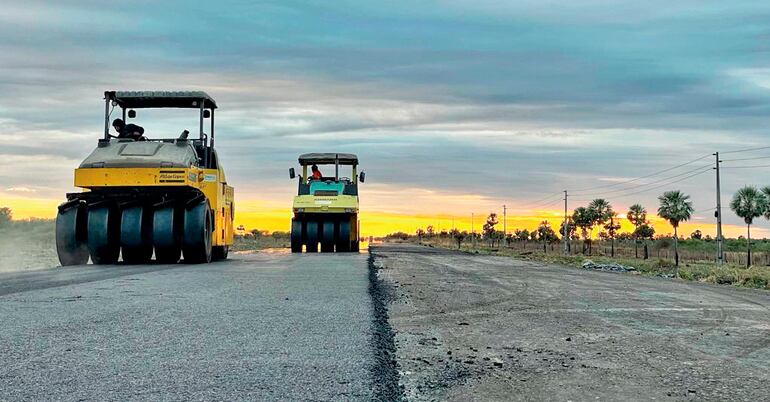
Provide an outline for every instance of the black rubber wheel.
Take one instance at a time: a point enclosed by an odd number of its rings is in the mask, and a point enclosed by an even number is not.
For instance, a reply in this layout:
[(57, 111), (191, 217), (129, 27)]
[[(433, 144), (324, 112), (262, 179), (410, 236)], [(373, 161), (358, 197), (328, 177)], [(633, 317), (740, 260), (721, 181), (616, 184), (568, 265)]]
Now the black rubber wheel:
[(94, 264), (113, 264), (117, 262), (120, 252), (119, 236), (120, 232), (120, 215), (118, 210), (112, 206), (103, 205), (95, 208), (90, 208), (88, 212), (87, 235), (87, 243), (91, 259)]
[(86, 241), (86, 236), (87, 212), (84, 204), (80, 203), (62, 212), (59, 212), (56, 219), (56, 247), (59, 260), (62, 266), (79, 265), (87, 264), (89, 257), (89, 253)]
[(360, 236), (360, 221), (357, 220), (357, 215), (354, 215), (353, 220), (356, 224), (355, 233), (354, 238), (351, 243), (351, 251), (355, 252), (359, 252), (360, 242), (361, 241)]
[(158, 263), (169, 264), (174, 264), (179, 261), (181, 254), (181, 227), (182, 220), (181, 211), (173, 206), (168, 206), (154, 210), (153, 217), (153, 243), (155, 250), (155, 258)]
[(122, 249), (122, 255), (123, 261), (129, 264), (144, 264), (150, 261), (153, 253), (152, 232), (152, 226), (153, 222), (151, 210), (142, 206), (134, 206), (122, 210), (120, 241)]
[(321, 246), (321, 252), (334, 252), (335, 236), (335, 222), (328, 220), (321, 223), (322, 227)]
[(318, 252), (319, 234), (319, 226), (317, 221), (306, 221), (306, 252), (311, 253)]
[(207, 263), (211, 261), (212, 253), (211, 213), (207, 202), (203, 201), (185, 211), (183, 238), (183, 253), (185, 263), (199, 264), (200, 263)]
[(294, 253), (302, 253), (302, 221), (296, 219), (292, 219), (291, 226), (291, 251)]
[(339, 223), (339, 229), (338, 234), (336, 240), (336, 246), (337, 252), (347, 252), (351, 251), (350, 226), (350, 221), (344, 220)]
[(212, 253), (211, 260), (214, 261), (220, 261), (225, 260), (228, 258), (229, 250), (229, 246), (213, 246), (212, 249)]

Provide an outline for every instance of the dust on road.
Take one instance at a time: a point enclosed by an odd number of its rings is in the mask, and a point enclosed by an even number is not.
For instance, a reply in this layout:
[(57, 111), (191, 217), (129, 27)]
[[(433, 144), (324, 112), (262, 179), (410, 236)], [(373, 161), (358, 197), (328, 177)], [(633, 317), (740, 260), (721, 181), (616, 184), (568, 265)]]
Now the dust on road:
[(713, 400), (769, 400), (770, 371), (770, 296), (767, 292), (613, 273), (584, 271), (499, 257), (478, 256), (418, 246), (386, 244), (372, 249), (381, 280), (390, 285), (395, 297), (389, 307), (390, 324), (395, 332), (396, 357), (407, 397), (412, 400)]

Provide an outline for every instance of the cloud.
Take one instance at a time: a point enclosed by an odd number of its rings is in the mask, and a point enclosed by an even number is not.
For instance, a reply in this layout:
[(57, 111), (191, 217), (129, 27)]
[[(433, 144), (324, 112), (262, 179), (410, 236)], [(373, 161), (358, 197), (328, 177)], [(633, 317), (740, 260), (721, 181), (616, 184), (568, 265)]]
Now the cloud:
[(6, 191), (12, 192), (31, 193), (36, 192), (36, 190), (31, 188), (25, 187), (9, 187), (11, 188), (7, 188)]
[[(351, 151), (359, 154), (371, 180), (361, 192), (369, 207), (414, 214), (418, 208), (399, 201), (403, 195), (436, 199), (447, 211), (505, 204), (536, 209), (552, 201), (533, 202), (568, 189), (592, 187), (620, 178), (640, 176), (714, 151), (765, 144), (765, 122), (770, 106), (766, 23), (770, 6), (753, 2), (611, 2), (595, 0), (556, 5), (547, 1), (453, 1), (431, 2), (224, 2), (214, 12), (206, 2), (57, 2), (30, 1), (6, 6), (0, 20), (0, 94), (0, 188), (36, 188), (36, 196), (60, 199), (71, 187), (72, 169), (90, 152), (103, 129), (102, 91), (109, 89), (204, 89), (219, 101), (217, 137), (220, 156), (240, 197), (287, 204), (296, 185), (284, 177), (298, 154), (309, 151)], [(170, 115), (141, 111), (138, 119), (151, 136), (176, 136), (182, 128), (195, 129), (196, 119), (181, 112)], [(704, 175), (676, 185), (693, 195), (698, 210), (714, 207), (713, 176)], [(741, 184), (765, 184), (762, 170), (725, 171), (723, 200)], [(619, 210), (636, 201), (655, 206), (656, 191), (611, 199)]]

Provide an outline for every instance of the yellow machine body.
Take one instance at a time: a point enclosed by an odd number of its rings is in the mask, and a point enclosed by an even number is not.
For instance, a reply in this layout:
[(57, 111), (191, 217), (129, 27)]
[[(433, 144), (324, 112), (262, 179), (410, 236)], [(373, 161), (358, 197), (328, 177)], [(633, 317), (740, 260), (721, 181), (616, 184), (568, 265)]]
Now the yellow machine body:
[[(364, 179), (364, 174), (358, 175), (358, 157), (353, 154), (331, 153), (311, 153), (302, 155), (297, 159), (302, 169), (301, 175), (297, 177), (293, 168), (289, 170), (291, 179), (298, 178), (298, 194), (293, 198), (292, 210), (294, 215), (291, 224), (291, 252), (317, 252), (320, 248), (320, 252), (355, 252), (359, 251), (360, 235), (360, 225), (358, 220), (359, 204), (358, 187)], [(308, 168), (316, 169), (320, 165), (329, 175), (323, 175), (321, 169), (315, 170), (315, 178), (308, 172)]]
[(132, 187), (190, 187), (199, 190), (205, 197), (213, 213), (212, 246), (229, 246), (233, 244), (234, 229), (233, 225), (234, 213), (234, 188), (228, 185), (222, 168), (216, 169), (203, 169), (196, 167), (188, 168), (75, 168), (74, 185), (87, 190)]
[(293, 208), (295, 213), (358, 213), (358, 197), (349, 195), (327, 196), (300, 195), (294, 197)]

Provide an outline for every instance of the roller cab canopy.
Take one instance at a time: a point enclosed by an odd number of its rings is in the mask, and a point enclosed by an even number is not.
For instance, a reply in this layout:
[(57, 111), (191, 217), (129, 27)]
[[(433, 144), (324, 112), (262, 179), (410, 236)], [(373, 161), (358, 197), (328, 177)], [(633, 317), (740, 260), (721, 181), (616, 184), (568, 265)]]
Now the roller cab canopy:
[[(115, 136), (110, 134), (112, 115), (115, 108), (122, 109), (121, 117), (124, 122), (137, 116), (135, 109), (165, 109), (169, 108), (190, 109), (198, 113), (198, 139), (189, 139), (204, 168), (216, 168), (214, 149), (215, 135), (214, 113), (217, 106), (213, 98), (203, 91), (104, 91), (105, 104), (104, 115), (104, 135), (99, 144), (103, 149), (95, 151), (90, 165), (105, 163), (124, 165), (154, 163), (158, 157), (165, 164), (170, 163), (175, 166), (179, 160), (186, 162), (187, 153), (165, 145), (169, 139), (153, 138), (153, 133), (148, 133), (143, 140), (156, 143), (161, 142), (165, 144), (145, 145), (130, 145), (121, 143), (112, 150), (111, 145)], [(190, 133), (184, 125), (178, 129), (181, 134), (174, 141), (187, 141)], [(145, 155), (146, 150), (156, 146), (157, 155)]]
[(216, 109), (216, 102), (206, 92), (200, 91), (105, 91), (105, 98), (110, 99), (115, 102), (121, 107), (125, 109), (154, 108), (190, 108), (199, 109), (202, 101), (205, 109)]
[(345, 153), (307, 153), (299, 156), (298, 160), (300, 164), (304, 166), (314, 164), (335, 164), (338, 160), (340, 165), (358, 165), (358, 159), (355, 154)]

